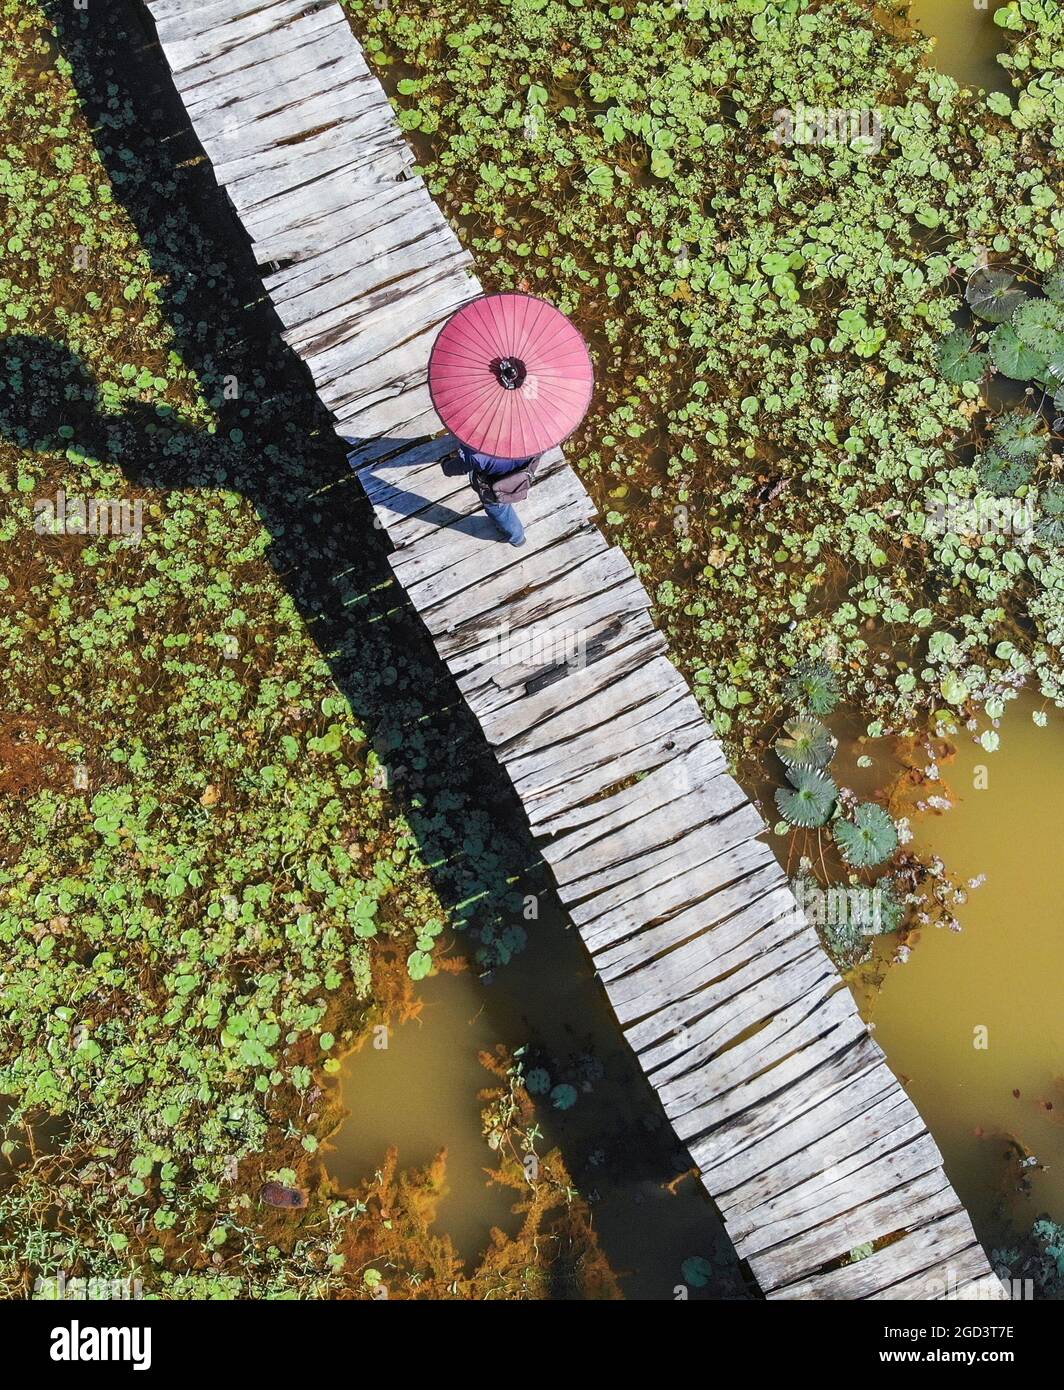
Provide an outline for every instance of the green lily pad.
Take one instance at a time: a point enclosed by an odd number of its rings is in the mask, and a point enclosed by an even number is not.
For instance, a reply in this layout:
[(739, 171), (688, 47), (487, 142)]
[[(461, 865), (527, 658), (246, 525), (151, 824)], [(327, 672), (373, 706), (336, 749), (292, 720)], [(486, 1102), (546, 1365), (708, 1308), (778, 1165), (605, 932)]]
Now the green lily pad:
[(981, 268), (972, 274), (965, 292), (966, 302), (976, 315), (988, 322), (996, 324), (1008, 321), (1026, 298), (1024, 290), (1015, 286), (1015, 276), (1008, 272)]
[(1064, 352), (1064, 309), (1047, 299), (1029, 300), (1018, 308), (1011, 319), (1012, 325), (1022, 343), (1036, 353), (1048, 359)]
[(775, 794), (776, 804), (782, 817), (792, 826), (809, 829), (824, 825), (831, 816), (838, 794), (838, 789), (833, 779), (825, 773), (813, 769), (795, 768), (788, 771), (788, 779), (794, 788), (779, 788)]
[(799, 718), (788, 721), (783, 727), (783, 735), (775, 741), (774, 748), (783, 763), (789, 768), (800, 767), (824, 768), (830, 762), (836, 751), (837, 741), (821, 721), (814, 718)]
[(881, 863), (892, 855), (898, 846), (899, 840), (895, 823), (884, 809), (873, 803), (863, 803), (855, 809), (853, 821), (839, 820), (834, 827), (834, 837), (844, 859), (851, 867), (864, 868)]
[(944, 378), (957, 385), (979, 380), (985, 373), (988, 363), (986, 354), (974, 350), (971, 335), (959, 328), (947, 336), (938, 346), (936, 355), (938, 368)]
[(962, 706), (968, 700), (970, 692), (966, 683), (959, 675), (952, 671), (947, 673), (941, 678), (940, 687), (944, 699), (951, 705)]
[(1046, 370), (1047, 356), (1034, 351), (1022, 341), (1011, 324), (1001, 324), (994, 331), (990, 339), (989, 347), (991, 359), (999, 372), (1012, 379), (1022, 381), (1028, 380)]

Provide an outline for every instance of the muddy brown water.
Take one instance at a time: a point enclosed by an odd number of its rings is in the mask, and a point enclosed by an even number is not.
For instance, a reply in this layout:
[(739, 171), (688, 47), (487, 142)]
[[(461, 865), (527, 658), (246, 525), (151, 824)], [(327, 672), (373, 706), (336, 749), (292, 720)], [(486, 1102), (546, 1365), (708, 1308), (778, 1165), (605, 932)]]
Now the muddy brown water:
[[(481, 1132), (479, 1092), (500, 1084), (478, 1061), (479, 1051), (525, 1048), (524, 1067), (549, 1076), (550, 1091), (537, 1097), (537, 1122), (543, 1134), (539, 1152), (559, 1146), (578, 1191), (589, 1203), (593, 1223), (627, 1298), (645, 1300), (749, 1297), (732, 1249), (713, 1206), (693, 1176), (682, 1177), (689, 1163), (627, 1046), (577, 934), (557, 905), (544, 904), (539, 921), (526, 923), (528, 947), (489, 976), (441, 974), (417, 986), (425, 1006), (420, 1017), (391, 1030), (385, 1052), (367, 1046), (344, 1059), (340, 1082), (348, 1117), (331, 1139), (326, 1164), (332, 1176), (347, 1187), (372, 1176), (394, 1144), (401, 1168), (423, 1166), (442, 1148), (447, 1148), (447, 1193), (440, 1202), (435, 1229), (450, 1236), (470, 1267), (488, 1245), (492, 1226), (514, 1233), (520, 1222), (510, 1211), (517, 1194), (488, 1183), (493, 1156)], [(682, 1266), (695, 1258), (710, 1261), (714, 1273), (704, 1285), (688, 1282)], [(553, 1093), (560, 1085), (562, 1098), (576, 1102), (557, 1109)]]
[[(937, 853), (964, 882), (986, 876), (957, 912), (962, 931), (924, 927), (906, 963), (891, 965), (878, 991), (869, 985), (875, 966), (855, 982), (861, 1003), (892, 1066), (901, 1077), (942, 1150), (948, 1172), (985, 1242), (1001, 1238), (1008, 1220), (1023, 1228), (1042, 1213), (1064, 1222), (1064, 857), (1060, 848), (1064, 814), (1064, 714), (1050, 707), (1044, 729), (1031, 719), (1044, 703), (1026, 694), (1007, 710), (1000, 730), (1001, 748), (990, 754), (962, 730), (955, 760), (940, 769), (954, 808), (913, 821), (914, 845), (924, 857)], [(1010, 1135), (1038, 1162), (1018, 1171), (1010, 1151)], [(893, 954), (893, 943), (883, 943), (876, 964)]]
[(1012, 91), (1009, 75), (996, 61), (996, 55), (1007, 48), (1008, 34), (994, 22), (993, 15), (1007, 0), (917, 0), (913, 0), (909, 13), (910, 22), (923, 33), (934, 39), (933, 65), (968, 87), (990, 91)]

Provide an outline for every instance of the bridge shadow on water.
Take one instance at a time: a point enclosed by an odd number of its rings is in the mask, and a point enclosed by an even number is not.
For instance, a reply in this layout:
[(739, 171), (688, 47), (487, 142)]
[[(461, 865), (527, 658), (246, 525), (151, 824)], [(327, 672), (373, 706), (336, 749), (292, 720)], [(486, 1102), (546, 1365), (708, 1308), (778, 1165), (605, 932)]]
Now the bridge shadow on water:
[[(548, 1139), (559, 1144), (579, 1189), (601, 1199), (593, 1210), (607, 1256), (619, 1271), (632, 1270), (631, 1295), (672, 1299), (686, 1257), (709, 1260), (690, 1296), (750, 1296), (718, 1216), (692, 1177), (679, 1184), (664, 1223), (655, 1196), (690, 1165), (617, 1027), (575, 931), (559, 905), (516, 797), (387, 565), (386, 544), (303, 364), (283, 343), (245, 234), (201, 154), (143, 10), (134, 0), (95, 0), (86, 13), (46, 0), (100, 156), (152, 262), (177, 352), (196, 377), (219, 422), (212, 434), (143, 402), (108, 413), (85, 365), (60, 340), (25, 336), (1, 340), (0, 434), (28, 450), (60, 452), (73, 443), (92, 456), (117, 464), (134, 490), (233, 490), (248, 500), (270, 537), (269, 557), (334, 677), (392, 776), (392, 796), (412, 827), (443, 904), (465, 926), (457, 938), (482, 973), (483, 1002), (498, 1027), (498, 1039), (563, 1075), (567, 1067), (583, 1068), (579, 1102), (563, 1115), (545, 1108), (540, 1122)], [(525, 923), (521, 907), (526, 894), (539, 898), (539, 920)], [(442, 504), (428, 514), (444, 525), (456, 515)], [(488, 519), (476, 515), (461, 523), (477, 531)], [(239, 382), (239, 398), (230, 400), (226, 382)]]

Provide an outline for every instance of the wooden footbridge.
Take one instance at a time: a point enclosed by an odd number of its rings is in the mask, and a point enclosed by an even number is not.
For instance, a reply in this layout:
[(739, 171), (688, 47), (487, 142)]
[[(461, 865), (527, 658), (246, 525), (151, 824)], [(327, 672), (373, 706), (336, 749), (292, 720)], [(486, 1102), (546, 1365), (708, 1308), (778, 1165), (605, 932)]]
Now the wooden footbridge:
[(453, 310), (479, 292), (465, 252), (419, 178), (385, 96), (335, 0), (148, 0), (161, 44), (197, 136), (250, 238), (287, 341), (304, 362), (351, 451), (350, 460), (395, 548), (391, 564), (511, 780), (630, 1044), (763, 1292), (774, 1299), (906, 1299), (1004, 1297), (920, 1116), (889, 1068), (762, 837), (764, 822), (725, 767), (725, 758), (652, 622), (648, 597), (625, 556), (596, 529), (592, 499), (558, 451), (547, 459), (523, 512), (530, 540), (522, 550), (498, 543), (466, 482), (441, 471), (454, 442), (441, 437), (426, 386), (426, 363), (436, 331)]

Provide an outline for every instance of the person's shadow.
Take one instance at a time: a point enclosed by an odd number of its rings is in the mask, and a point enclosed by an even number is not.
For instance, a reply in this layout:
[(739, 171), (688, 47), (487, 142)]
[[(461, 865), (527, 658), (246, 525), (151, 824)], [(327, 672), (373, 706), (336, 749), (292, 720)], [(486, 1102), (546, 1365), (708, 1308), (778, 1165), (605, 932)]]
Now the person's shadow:
[[(522, 903), (533, 893), (545, 904), (540, 943), (556, 969), (568, 969), (600, 993), (574, 932), (568, 931), (549, 877), (512, 789), (388, 566), (385, 540), (339, 438), (300, 359), (284, 344), (248, 240), (193, 136), (146, 15), (136, 0), (97, 0), (84, 12), (56, 0), (44, 0), (105, 168), (162, 285), (160, 305), (174, 336), (173, 349), (193, 372), (218, 424), (213, 432), (191, 425), (166, 407), (148, 403), (110, 404), (82, 361), (61, 342), (42, 336), (14, 335), (0, 341), (0, 434), (27, 451), (54, 452), (72, 447), (118, 466), (134, 490), (226, 489), (248, 498), (271, 537), (269, 558), (379, 757), (391, 771), (390, 790), (414, 834), (436, 891), (454, 921), (465, 922), (482, 968), (503, 965), (524, 933)], [(627, 1143), (625, 1180), (659, 1182), (685, 1164), (655, 1096), (617, 1030), (618, 1088), (638, 1114), (655, 1116), (662, 1144)], [(458, 511), (404, 489), (399, 466), (391, 506), (494, 539), (489, 520), (474, 506)], [(692, 1207), (692, 1249), (720, 1241), (721, 1229), (708, 1202)], [(81, 295), (95, 287), (91, 258), (80, 285)], [(541, 1027), (530, 1004), (526, 1030), (533, 1039)]]

